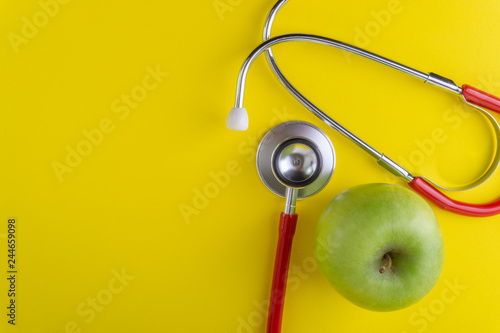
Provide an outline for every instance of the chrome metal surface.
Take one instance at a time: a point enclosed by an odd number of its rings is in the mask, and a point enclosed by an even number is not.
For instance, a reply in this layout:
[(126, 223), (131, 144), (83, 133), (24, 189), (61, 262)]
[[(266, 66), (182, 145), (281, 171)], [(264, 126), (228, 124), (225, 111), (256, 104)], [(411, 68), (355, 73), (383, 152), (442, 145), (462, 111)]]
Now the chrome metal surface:
[(431, 73), (428, 74), (428, 77), (425, 82), (443, 89), (449, 92), (460, 95), (462, 91), (461, 87), (457, 86), (452, 80), (431, 72)]
[(296, 209), (296, 202), (298, 193), (298, 189), (294, 188), (287, 187), (286, 190), (286, 202), (284, 212), (286, 214), (294, 214)]
[(311, 183), (319, 173), (321, 168), (321, 158), (314, 143), (305, 141), (302, 139), (293, 139), (288, 141), (283, 142), (276, 152), (276, 156), (272, 159), (276, 162), (273, 165), (273, 171), (280, 182), (287, 187), (300, 188), (304, 187)]
[[(334, 148), (329, 138), (320, 129), (309, 123), (298, 121), (291, 121), (279, 125), (270, 130), (261, 141), (257, 151), (257, 169), (260, 177), (264, 183), (271, 191), (280, 196), (285, 197), (287, 187), (282, 183), (286, 182), (289, 187), (298, 188), (297, 195), (298, 200), (312, 195), (320, 191), (329, 181), (334, 171), (336, 160)], [(286, 172), (289, 182), (285, 179), (279, 180), (276, 174), (277, 164), (281, 156), (287, 155), (288, 153), (282, 154), (281, 152), (288, 147), (292, 141), (292, 147), (295, 145), (293, 142), (300, 142), (313, 150), (319, 162), (313, 167), (312, 159), (308, 164), (311, 170), (295, 172), (295, 171)], [(292, 180), (301, 178), (306, 181), (298, 184)], [(314, 159), (310, 154), (308, 158)], [(301, 155), (308, 156), (304, 155), (301, 151)], [(291, 162), (293, 165), (293, 158)], [(314, 172), (311, 171), (315, 168)]]
[(409, 172), (395, 162), (385, 155), (383, 154), (379, 160), (376, 162), (380, 165), (395, 176), (404, 178), (407, 182), (411, 182), (414, 178)]

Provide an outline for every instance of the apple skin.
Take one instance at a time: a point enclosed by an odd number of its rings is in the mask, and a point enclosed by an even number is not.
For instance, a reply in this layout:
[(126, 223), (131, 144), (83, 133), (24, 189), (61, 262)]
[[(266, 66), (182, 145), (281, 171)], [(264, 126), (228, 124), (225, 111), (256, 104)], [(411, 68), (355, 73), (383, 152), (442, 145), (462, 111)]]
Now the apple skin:
[[(443, 237), (436, 216), (425, 200), (410, 190), (399, 186), (384, 184), (369, 184), (358, 186), (345, 191), (336, 196), (324, 210), (317, 226), (314, 245), (316, 258), (321, 271), (340, 294), (359, 307), (375, 311), (392, 311), (407, 307), (419, 301), (434, 287), (442, 272), (444, 261), (444, 246)], [(388, 252), (392, 258), (392, 267), (382, 274), (378, 271), (388, 263), (383, 257)]]

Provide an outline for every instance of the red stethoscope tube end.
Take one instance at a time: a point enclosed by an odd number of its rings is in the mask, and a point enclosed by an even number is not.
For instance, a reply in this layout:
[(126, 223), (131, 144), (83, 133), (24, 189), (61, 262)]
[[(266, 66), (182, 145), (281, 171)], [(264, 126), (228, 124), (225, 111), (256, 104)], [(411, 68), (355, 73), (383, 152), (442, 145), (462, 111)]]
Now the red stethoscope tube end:
[(410, 187), (418, 193), (440, 207), (446, 210), (463, 215), (478, 217), (486, 217), (500, 214), (500, 199), (486, 204), (471, 204), (457, 201), (448, 197), (430, 184), (421, 177), (415, 177), (409, 184)]
[(295, 233), (298, 215), (281, 213), (280, 220), (278, 245), (276, 255), (274, 268), (273, 281), (270, 300), (267, 333), (277, 333), (281, 332), (281, 328), (287, 279), (290, 259), (293, 239)]
[(474, 104), (478, 106), (495, 112), (500, 113), (500, 99), (497, 97), (466, 84), (462, 85), (462, 94), (466, 101), (470, 103)]

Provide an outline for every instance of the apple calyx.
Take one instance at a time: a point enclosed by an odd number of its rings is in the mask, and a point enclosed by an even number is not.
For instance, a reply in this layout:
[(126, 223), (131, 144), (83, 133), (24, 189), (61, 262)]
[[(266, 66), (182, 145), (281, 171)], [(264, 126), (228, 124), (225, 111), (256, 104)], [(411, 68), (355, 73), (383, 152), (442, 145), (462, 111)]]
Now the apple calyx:
[(392, 264), (392, 258), (389, 253), (385, 253), (383, 258), (387, 261), (387, 265), (379, 269), (379, 271), (382, 275), (384, 273), (391, 268)]

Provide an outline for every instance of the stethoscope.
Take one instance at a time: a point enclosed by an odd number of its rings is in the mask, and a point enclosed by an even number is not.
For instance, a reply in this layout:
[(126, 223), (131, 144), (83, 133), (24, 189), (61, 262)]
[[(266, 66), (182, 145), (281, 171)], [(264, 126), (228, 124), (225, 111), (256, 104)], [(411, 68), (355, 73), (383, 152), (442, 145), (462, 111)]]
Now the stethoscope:
[(291, 121), (279, 125), (269, 131), (262, 140), (257, 151), (257, 169), (260, 177), (266, 186), (273, 192), (286, 198), (285, 208), (280, 217), (278, 244), (276, 253), (268, 320), (268, 332), (280, 332), (287, 278), (293, 238), (295, 233), (298, 216), (295, 212), (296, 200), (311, 196), (317, 193), (327, 185), (333, 173), (336, 161), (334, 148), (328, 136), (318, 128), (311, 124), (299, 121)]
[[(425, 73), (360, 48), (330, 38), (307, 34), (287, 34), (270, 38), (272, 25), (278, 11), (289, 0), (279, 0), (268, 15), (263, 34), (264, 42), (254, 49), (244, 62), (238, 77), (235, 106), (231, 110), (227, 119), (228, 129), (244, 131), (248, 128), (248, 116), (243, 104), (246, 77), (251, 64), (261, 54), (265, 51), (268, 62), (276, 76), (288, 91), (309, 110), (332, 128), (345, 136), (374, 158), (384, 168), (396, 176), (405, 179), (413, 190), (442, 208), (458, 214), (482, 217), (500, 214), (500, 198), (488, 204), (473, 204), (456, 201), (443, 194), (438, 188), (453, 191), (459, 191), (473, 188), (488, 180), (496, 170), (500, 162), (500, 128), (494, 117), (486, 109), (500, 113), (500, 99), (468, 85), (458, 86), (451, 80), (434, 73)], [(464, 102), (480, 111), (491, 124), (494, 130), (496, 142), (496, 152), (487, 170), (475, 181), (468, 185), (450, 189), (440, 186), (424, 176), (415, 176), (384, 154), (379, 152), (334, 120), (305, 97), (289, 82), (276, 63), (271, 47), (278, 44), (293, 41), (311, 42), (335, 47), (375, 61), (410, 75), (459, 96)], [(277, 194), (286, 197), (285, 212), (281, 214), (280, 233), (276, 258), (268, 326), (268, 332), (280, 332), (285, 285), (292, 240), (296, 225), (295, 200), (316, 193), (327, 184), (335, 165), (335, 155), (330, 140), (322, 131), (310, 124), (302, 122), (292, 122), (283, 124), (271, 130), (262, 140), (257, 153), (257, 167), (261, 178), (268, 188)]]

